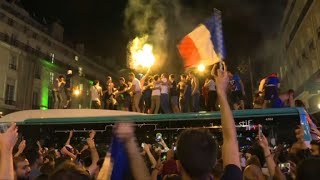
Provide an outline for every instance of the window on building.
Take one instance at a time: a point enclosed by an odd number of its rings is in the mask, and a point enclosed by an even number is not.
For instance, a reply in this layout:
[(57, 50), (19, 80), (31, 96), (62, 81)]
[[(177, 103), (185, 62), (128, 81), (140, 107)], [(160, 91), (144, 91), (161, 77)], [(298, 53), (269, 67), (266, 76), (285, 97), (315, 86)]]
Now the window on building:
[(77, 56), (75, 56), (75, 61), (78, 61), (79, 59), (79, 57)]
[(17, 61), (18, 63), (17, 56), (15, 55), (10, 55), (9, 60), (9, 69), (13, 70), (17, 70)]
[(52, 72), (50, 72), (49, 76), (50, 80), (49, 78), (50, 84), (52, 84), (54, 83), (54, 73)]
[(40, 63), (36, 63), (35, 66), (35, 74), (34, 74), (36, 79), (41, 79), (41, 67)]
[(18, 39), (18, 35), (14, 33), (11, 34), (11, 39), (12, 43), (16, 43), (17, 39)]
[(6, 87), (5, 96), (5, 104), (10, 105), (15, 105), (15, 80), (9, 79), (7, 79)]
[(34, 91), (33, 93), (32, 102), (32, 108), (35, 109), (39, 109), (40, 108), (39, 105), (39, 92), (38, 91)]
[(79, 76), (83, 76), (83, 69), (84, 68), (80, 67), (78, 69)]
[(318, 27), (317, 31), (318, 39), (320, 39), (320, 27)]
[(50, 59), (51, 63), (54, 63), (55, 59), (55, 54), (54, 53), (50, 53)]

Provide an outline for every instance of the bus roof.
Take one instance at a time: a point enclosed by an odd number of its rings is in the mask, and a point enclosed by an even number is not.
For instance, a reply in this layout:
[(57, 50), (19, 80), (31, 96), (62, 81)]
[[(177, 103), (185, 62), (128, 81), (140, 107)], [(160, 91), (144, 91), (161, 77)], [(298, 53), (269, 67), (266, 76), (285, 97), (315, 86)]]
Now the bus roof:
[[(112, 123), (120, 120), (123, 121), (128, 120), (138, 122), (163, 121), (195, 120), (196, 119), (202, 120), (211, 119), (220, 119), (221, 115), (220, 112), (211, 112), (189, 113), (172, 114), (150, 115), (139, 113), (122, 111), (104, 110), (80, 109), (72, 109), (64, 110), (60, 109), (58, 110), (29, 110), (16, 112), (11, 114), (7, 115), (0, 119), (0, 122), (15, 122), (19, 124), (30, 125), (39, 125), (62, 124), (74, 124), (97, 123)], [(279, 116), (300, 115), (303, 109), (299, 108), (283, 108), (279, 109), (250, 109), (246, 110), (234, 111), (233, 112), (235, 118), (265, 117), (278, 115)]]

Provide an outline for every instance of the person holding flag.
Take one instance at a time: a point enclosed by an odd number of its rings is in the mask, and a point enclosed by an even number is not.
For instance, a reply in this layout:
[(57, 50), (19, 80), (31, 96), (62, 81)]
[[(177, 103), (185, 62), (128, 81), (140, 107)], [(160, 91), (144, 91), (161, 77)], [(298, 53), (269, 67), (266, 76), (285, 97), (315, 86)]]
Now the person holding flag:
[[(151, 178), (146, 165), (140, 153), (134, 131), (134, 124), (127, 122), (121, 122), (116, 124), (113, 132), (113, 136), (111, 148), (111, 153), (107, 153), (101, 170), (98, 176), (98, 179), (103, 179), (122, 180), (127, 178), (131, 174), (133, 179), (142, 180), (150, 180)], [(112, 170), (111, 174), (108, 173), (111, 168)]]

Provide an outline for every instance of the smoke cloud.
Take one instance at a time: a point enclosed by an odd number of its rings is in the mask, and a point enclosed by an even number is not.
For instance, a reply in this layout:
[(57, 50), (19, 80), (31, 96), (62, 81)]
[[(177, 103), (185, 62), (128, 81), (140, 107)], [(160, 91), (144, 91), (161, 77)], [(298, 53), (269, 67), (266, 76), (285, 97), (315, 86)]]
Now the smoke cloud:
[[(176, 26), (180, 26), (180, 22), (181, 6), (179, 1), (171, 0), (129, 0), (125, 12), (125, 25), (126, 29), (129, 33), (129, 36), (136, 37), (134, 36), (143, 37), (148, 36), (146, 43), (152, 44), (154, 48), (154, 52), (156, 59), (157, 63), (156, 68), (159, 69), (165, 64), (169, 62), (175, 63), (179, 63), (179, 60), (173, 59), (176, 49), (176, 38), (171, 37), (177, 37), (176, 33), (173, 29), (175, 28), (176, 31), (180, 31)], [(127, 57), (130, 58), (130, 55)]]

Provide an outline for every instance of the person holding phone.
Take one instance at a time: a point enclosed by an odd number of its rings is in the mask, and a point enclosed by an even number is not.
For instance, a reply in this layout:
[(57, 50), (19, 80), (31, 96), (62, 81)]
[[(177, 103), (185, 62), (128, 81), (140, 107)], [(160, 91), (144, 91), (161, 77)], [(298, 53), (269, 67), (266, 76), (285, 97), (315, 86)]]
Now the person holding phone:
[(285, 179), (284, 175), (281, 173), (280, 169), (276, 164), (273, 158), (273, 154), (270, 152), (268, 140), (267, 139), (262, 132), (262, 127), (263, 126), (259, 125), (258, 137), (257, 138), (259, 145), (262, 147), (267, 165), (269, 172), (271, 178), (275, 177), (279, 177), (276, 179)]

